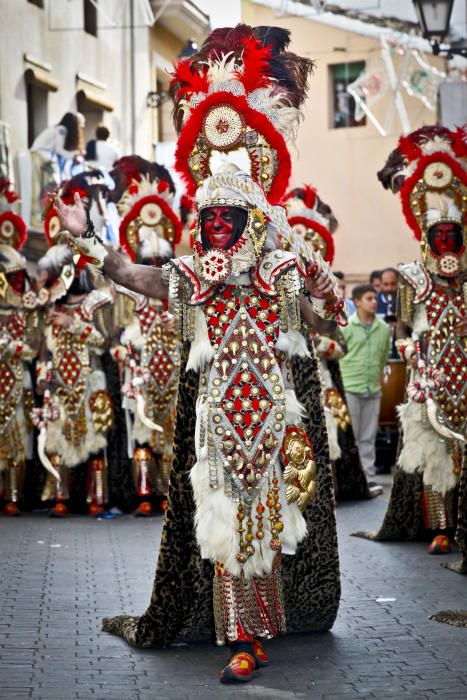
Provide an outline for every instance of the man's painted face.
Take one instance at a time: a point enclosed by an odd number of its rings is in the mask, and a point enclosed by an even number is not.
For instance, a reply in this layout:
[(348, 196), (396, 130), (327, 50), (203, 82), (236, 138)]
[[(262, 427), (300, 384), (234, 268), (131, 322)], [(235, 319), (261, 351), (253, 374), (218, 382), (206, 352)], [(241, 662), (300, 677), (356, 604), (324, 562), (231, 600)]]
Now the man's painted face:
[(449, 222), (436, 224), (433, 228), (432, 240), (433, 244), (434, 252), (440, 255), (456, 252), (458, 238), (456, 224)]
[(206, 210), (204, 225), (204, 235), (214, 250), (226, 249), (228, 244), (232, 237), (234, 229), (234, 207), (219, 206), (217, 207), (211, 207)]

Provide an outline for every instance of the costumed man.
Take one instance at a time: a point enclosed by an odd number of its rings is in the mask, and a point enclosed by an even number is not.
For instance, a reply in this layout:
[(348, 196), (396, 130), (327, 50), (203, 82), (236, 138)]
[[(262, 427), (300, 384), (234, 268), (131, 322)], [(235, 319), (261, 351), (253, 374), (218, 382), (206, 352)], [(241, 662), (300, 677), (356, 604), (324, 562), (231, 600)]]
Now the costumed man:
[(465, 311), (467, 284), (466, 280), (465, 221), (467, 208), (466, 133), (462, 128), (453, 133), (444, 127), (426, 126), (401, 139), (378, 176), (384, 187), (400, 193), (402, 208), (408, 224), (421, 246), (421, 261), (399, 265), (398, 315), (402, 326), (397, 346), (410, 371), (406, 402), (399, 407), (402, 439), (388, 511), (380, 531), (375, 535), (355, 533), (379, 540), (399, 540), (432, 537), (429, 552), (436, 554), (450, 551), (449, 533), (457, 529), (456, 537), (463, 559), (459, 565), (448, 566), (467, 574), (467, 475), (465, 463), (466, 399), (467, 372)]
[[(248, 682), (256, 668), (269, 662), (261, 642), (285, 631), (287, 617), (288, 630), (325, 629), (333, 625), (339, 601), (339, 576), (331, 478), (318, 376), (300, 331), (302, 314), (310, 318), (312, 309), (324, 317), (345, 322), (344, 301), (335, 295), (336, 284), (322, 258), (300, 241), (296, 254), (277, 249), (278, 239), (293, 240), (283, 207), (272, 205), (283, 196), (290, 172), (290, 156), (283, 137), (293, 135), (312, 62), (288, 52), (289, 32), (279, 28), (241, 26), (213, 31), (196, 55), (177, 64), (171, 87), (175, 105), (174, 116), (179, 134), (175, 165), (185, 176), (190, 194), (196, 192), (198, 215), (192, 255), (174, 259), (162, 269), (133, 265), (102, 246), (88, 225), (78, 197), (74, 208), (57, 204), (68, 244), (89, 254), (115, 282), (151, 297), (169, 299), (169, 307), (189, 354), (180, 384), (174, 464), (152, 602), (143, 617), (122, 616), (104, 621), (104, 628), (137, 646), (164, 645), (176, 639), (206, 639), (214, 635), (219, 644), (230, 643), (232, 657), (221, 673), (222, 682)], [(215, 169), (221, 153), (244, 160), (245, 173), (231, 162)], [(323, 429), (313, 445), (307, 431), (312, 421)], [(294, 381), (296, 356), (301, 363), (298, 386)]]
[[(319, 362), (323, 388), (326, 423), (330, 455), (333, 465), (336, 496), (338, 500), (369, 498), (371, 494), (360, 459), (352, 428), (350, 416), (345, 401), (345, 394), (338, 360), (346, 354), (345, 342), (336, 325), (327, 323), (327, 329), (321, 321), (322, 330), (312, 329), (312, 337)], [(337, 229), (338, 223), (330, 207), (319, 196), (313, 187), (305, 185), (289, 192), (285, 199), (288, 222), (295, 236), (307, 241), (322, 257), (331, 266), (333, 262), (335, 249), (333, 235)]]
[(38, 321), (36, 310), (41, 304), (42, 296), (39, 300), (31, 287), (26, 269), (26, 260), (19, 252), (27, 241), (27, 228), (25, 222), (12, 210), (12, 206), (18, 198), (10, 182), (0, 176), (0, 481), (5, 515), (12, 516), (19, 514), (18, 503), (21, 499), (25, 474), (25, 462), (32, 457), (33, 437), (33, 428), (30, 418), (33, 401), (30, 365), (37, 353), (38, 337), (37, 331)]
[[(42, 501), (52, 501), (53, 505), (50, 511), (51, 517), (63, 517), (67, 515), (70, 496), (71, 471), (86, 463), (85, 497), (89, 515), (103, 515), (108, 501), (108, 471), (105, 453), (108, 431), (112, 422), (112, 408), (100, 359), (107, 345), (107, 331), (112, 312), (113, 295), (110, 289), (95, 289), (92, 275), (83, 256), (72, 256), (66, 246), (57, 245), (57, 233), (60, 229), (57, 212), (52, 206), (44, 222), (44, 229), (50, 247), (48, 253), (38, 262), (38, 268), (45, 276), (45, 286), (50, 292), (50, 303), (45, 323), (45, 337), (37, 374), (39, 385), (44, 394), (43, 407), (35, 410), (34, 421), (40, 432), (40, 454), (42, 462), (49, 472), (42, 496)], [(72, 179), (64, 186), (63, 201), (73, 201), (73, 197), (82, 194), (85, 203), (90, 201), (89, 193), (81, 186), (75, 187)]]
[[(180, 347), (173, 329), (173, 322), (167, 312), (167, 301), (151, 298), (117, 287), (114, 324), (121, 333), (112, 353), (121, 366), (124, 383), (122, 388), (128, 433), (127, 448), (135, 484), (140, 501), (134, 515), (150, 515), (153, 509), (152, 502), (157, 495), (161, 499), (161, 508), (165, 508), (172, 460), (176, 405), (180, 363)], [(182, 226), (172, 207), (175, 188), (172, 178), (164, 167), (135, 156), (121, 158), (115, 163), (112, 175), (116, 182), (116, 193), (122, 193), (117, 205), (122, 219), (120, 227), (120, 245), (132, 262), (160, 267), (174, 257), (174, 249), (181, 239)]]

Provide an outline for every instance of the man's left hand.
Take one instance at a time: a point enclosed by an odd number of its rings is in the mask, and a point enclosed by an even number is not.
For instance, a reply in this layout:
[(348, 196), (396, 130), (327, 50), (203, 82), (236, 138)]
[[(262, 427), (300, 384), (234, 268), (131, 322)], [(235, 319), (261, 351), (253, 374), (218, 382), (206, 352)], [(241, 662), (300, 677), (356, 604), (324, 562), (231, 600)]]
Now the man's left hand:
[(316, 298), (323, 299), (334, 290), (334, 285), (332, 279), (323, 270), (319, 270), (313, 277), (309, 276), (305, 277), (305, 286), (310, 295)]

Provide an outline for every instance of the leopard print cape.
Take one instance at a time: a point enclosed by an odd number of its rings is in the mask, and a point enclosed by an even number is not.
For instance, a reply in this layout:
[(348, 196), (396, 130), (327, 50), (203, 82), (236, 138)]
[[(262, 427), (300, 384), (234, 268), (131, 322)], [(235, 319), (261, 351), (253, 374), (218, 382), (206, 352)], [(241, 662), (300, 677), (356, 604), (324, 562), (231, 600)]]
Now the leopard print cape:
[[(367, 479), (360, 460), (359, 453), (352, 427), (350, 424), (345, 431), (338, 429), (338, 442), (342, 452), (341, 457), (335, 461), (336, 493), (336, 497), (338, 501), (352, 500), (361, 500), (370, 498), (370, 494)], [(332, 379), (332, 383), (343, 398), (345, 398), (345, 392), (338, 360), (328, 360), (328, 368)]]
[[(403, 471), (400, 467), (396, 466), (389, 503), (382, 525), (377, 532), (359, 531), (351, 534), (355, 536), (375, 541), (427, 541), (433, 538), (434, 533), (425, 529), (422, 507), (423, 484), (421, 474), (409, 474)], [(456, 524), (447, 533), (454, 536), (460, 550), (461, 556), (460, 561), (453, 564), (445, 564), (446, 568), (467, 575), (467, 452), (464, 451), (463, 464), (459, 486), (448, 495), (447, 506), (451, 521)], [(398, 445), (397, 456), (402, 446), (402, 434)]]
[[(174, 450), (174, 463), (170, 479), (169, 502), (165, 517), (151, 601), (145, 613), (140, 617), (124, 615), (103, 619), (103, 630), (122, 637), (130, 644), (141, 647), (163, 647), (176, 640), (195, 641), (214, 639), (214, 627), (212, 597), (213, 566), (209, 561), (202, 560), (195, 537), (193, 518), (195, 507), (189, 473), (195, 461), (194, 437), (196, 420), (195, 405), (198, 389), (198, 375), (191, 371), (181, 372)], [(288, 632), (300, 632), (330, 629), (335, 621), (340, 599), (340, 580), (332, 478), (329, 465), (329, 457), (317, 362), (314, 353), (310, 359), (294, 359), (293, 368), (298, 399), (305, 405), (307, 415), (304, 421), (313, 443), (317, 467), (318, 492), (315, 502), (309, 505), (305, 513), (309, 533), (299, 546), (295, 556), (283, 556), (283, 579)], [(187, 351), (185, 347), (185, 356), (182, 360), (182, 368), (186, 365)]]

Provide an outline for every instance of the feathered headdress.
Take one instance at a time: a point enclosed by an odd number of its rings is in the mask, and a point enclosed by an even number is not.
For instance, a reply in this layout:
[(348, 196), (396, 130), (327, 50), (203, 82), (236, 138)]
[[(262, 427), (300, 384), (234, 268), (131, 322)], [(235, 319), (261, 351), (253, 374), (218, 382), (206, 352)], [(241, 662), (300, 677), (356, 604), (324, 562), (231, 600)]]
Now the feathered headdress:
[(138, 156), (127, 156), (117, 161), (111, 174), (117, 184), (113, 196), (122, 219), (120, 226), (120, 245), (134, 262), (138, 249), (142, 250), (144, 258), (157, 257), (172, 257), (175, 246), (181, 241), (182, 225), (172, 206), (175, 189), (171, 175), (166, 168), (156, 163), (152, 163)]
[(170, 90), (174, 103), (173, 115), (176, 130), (180, 134), (176, 152), (176, 167), (185, 179), (189, 195), (193, 195), (197, 187), (223, 163), (221, 155), (228, 153), (231, 161), (239, 154), (239, 165), (264, 189), (270, 202), (277, 203), (285, 192), (290, 175), (290, 156), (285, 142), (292, 139), (301, 116), (300, 107), (306, 98), (308, 77), (313, 67), (313, 62), (287, 51), (290, 40), (290, 31), (276, 27), (252, 27), (242, 24), (234, 28), (216, 29), (206, 40), (198, 53), (191, 58), (179, 61), (173, 72)]
[(417, 240), (421, 240), (426, 230), (427, 219), (425, 215), (430, 207), (430, 193), (442, 198), (452, 200), (448, 203), (457, 206), (459, 223), (464, 221), (466, 211), (465, 190), (467, 183), (466, 161), (467, 157), (467, 128), (463, 127), (454, 131), (438, 126), (426, 126), (400, 139), (397, 148), (389, 156), (385, 165), (377, 175), (384, 188), (399, 192), (404, 215)]
[(22, 249), (26, 242), (27, 238), (27, 226), (23, 219), (13, 211), (12, 206), (15, 202), (19, 200), (19, 196), (15, 191), (11, 182), (0, 175), (0, 243), (12, 246), (18, 251)]
[(320, 252), (322, 257), (332, 266), (335, 251), (332, 233), (337, 229), (338, 223), (331, 209), (318, 195), (316, 189), (308, 185), (289, 191), (284, 202), (286, 208), (288, 221), (294, 235), (310, 243), (316, 251)]
[(459, 257), (463, 255), (465, 243), (456, 255), (450, 254), (441, 260), (430, 248), (428, 237), (429, 230), (437, 223), (448, 222), (458, 224), (465, 234), (467, 209), (467, 126), (454, 131), (438, 126), (426, 126), (400, 139), (397, 148), (390, 155), (384, 167), (378, 174), (378, 178), (386, 189), (390, 188), (395, 192), (399, 192), (404, 216), (416, 239), (422, 243), (422, 255), (427, 263), (433, 267), (431, 257), (437, 257), (437, 272), (449, 276), (448, 266), (454, 273), (457, 268), (453, 257)]

